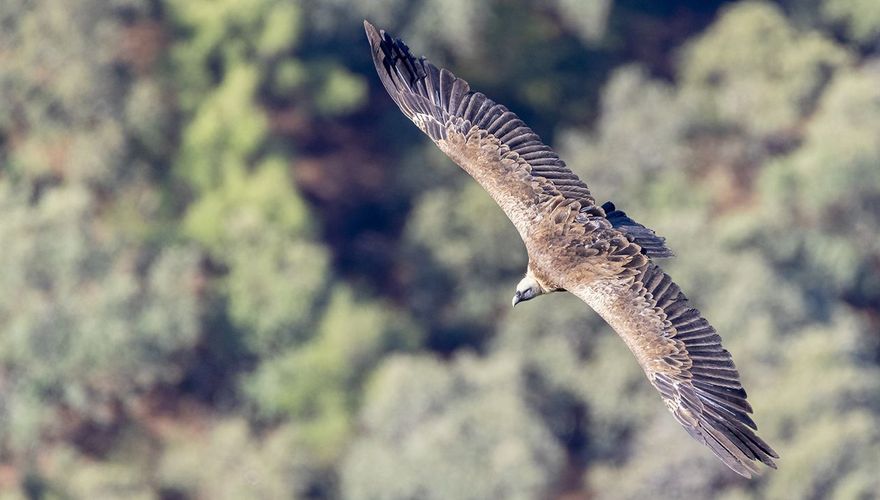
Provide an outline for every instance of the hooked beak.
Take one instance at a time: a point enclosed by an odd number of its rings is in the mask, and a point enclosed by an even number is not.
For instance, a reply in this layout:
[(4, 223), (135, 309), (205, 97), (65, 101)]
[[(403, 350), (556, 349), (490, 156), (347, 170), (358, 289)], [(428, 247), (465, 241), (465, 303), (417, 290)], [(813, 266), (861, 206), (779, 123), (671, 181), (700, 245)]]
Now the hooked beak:
[(516, 291), (516, 292), (512, 300), (512, 306), (514, 307), (520, 302), (521, 302), (522, 297), (522, 293), (520, 291)]

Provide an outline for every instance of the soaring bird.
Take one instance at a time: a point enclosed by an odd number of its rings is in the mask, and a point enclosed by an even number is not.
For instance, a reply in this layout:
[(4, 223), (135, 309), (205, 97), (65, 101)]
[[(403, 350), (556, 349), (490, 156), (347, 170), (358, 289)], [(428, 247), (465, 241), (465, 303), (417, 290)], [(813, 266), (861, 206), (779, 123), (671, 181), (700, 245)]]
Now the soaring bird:
[(746, 477), (759, 473), (758, 461), (775, 469), (776, 452), (755, 433), (757, 428), (737, 370), (728, 351), (722, 347), (720, 336), (653, 259), (672, 256), (663, 239), (607, 202), (599, 207), (586, 184), (515, 114), (478, 91), (471, 91), (467, 82), (421, 58), (414, 57), (405, 43), (364, 21), (375, 67), (385, 88), (402, 112), (432, 139), (434, 143), (488, 192), (518, 230), (528, 252), (528, 263), (524, 278), (516, 286), (513, 305), (553, 292), (568, 291), (581, 299), (599, 314), (625, 342), (672, 414), (693, 438), (709, 447), (734, 472)]

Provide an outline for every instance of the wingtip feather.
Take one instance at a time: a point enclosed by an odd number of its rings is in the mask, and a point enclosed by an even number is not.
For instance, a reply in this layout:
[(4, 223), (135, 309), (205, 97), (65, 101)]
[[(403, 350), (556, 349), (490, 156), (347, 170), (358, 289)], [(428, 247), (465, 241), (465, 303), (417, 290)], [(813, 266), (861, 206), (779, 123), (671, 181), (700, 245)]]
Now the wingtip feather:
[(369, 41), (371, 46), (375, 47), (377, 43), (381, 42), (382, 38), (382, 35), (378, 29), (365, 19), (363, 22), (366, 35)]

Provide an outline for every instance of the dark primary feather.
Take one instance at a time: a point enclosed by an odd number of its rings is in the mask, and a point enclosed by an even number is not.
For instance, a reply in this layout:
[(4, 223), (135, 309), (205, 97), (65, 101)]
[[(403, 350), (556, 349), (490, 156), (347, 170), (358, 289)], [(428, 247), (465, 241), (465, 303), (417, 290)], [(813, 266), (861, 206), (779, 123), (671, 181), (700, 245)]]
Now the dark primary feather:
[(481, 93), (471, 91), (467, 82), (457, 77), (445, 69), (439, 69), (422, 57), (415, 58), (402, 40), (394, 38), (384, 30), (380, 31), (365, 21), (365, 29), (372, 48), (374, 61), (383, 85), (402, 112), (436, 142), (445, 141), (449, 133), (467, 134), (474, 127), (498, 139), (503, 148), (515, 153), (529, 165), (531, 176), (545, 180), (563, 197), (580, 202), (584, 212), (597, 216), (605, 215), (597, 206), (586, 184), (573, 173), (550, 147), (542, 143), (539, 137), (521, 120), (504, 106), (496, 103)]
[[(680, 369), (658, 370), (648, 374), (652, 382), (666, 399), (679, 405), (670, 407), (677, 419), (694, 438), (710, 447), (717, 456), (735, 471), (747, 477), (759, 471), (752, 462), (757, 460), (775, 469), (773, 458), (779, 457), (771, 447), (754, 433), (757, 428), (750, 416), (752, 409), (746, 399), (747, 395), (740, 382), (739, 375), (729, 352), (722, 347), (720, 337), (715, 330), (688, 301), (677, 285), (656, 264), (648, 263), (641, 271), (637, 279), (644, 289), (643, 295), (665, 318), (669, 327), (663, 334), (682, 348), (679, 353), (682, 365), (676, 366), (676, 359), (667, 359), (668, 365)], [(690, 415), (682, 413), (681, 408), (685, 408)]]

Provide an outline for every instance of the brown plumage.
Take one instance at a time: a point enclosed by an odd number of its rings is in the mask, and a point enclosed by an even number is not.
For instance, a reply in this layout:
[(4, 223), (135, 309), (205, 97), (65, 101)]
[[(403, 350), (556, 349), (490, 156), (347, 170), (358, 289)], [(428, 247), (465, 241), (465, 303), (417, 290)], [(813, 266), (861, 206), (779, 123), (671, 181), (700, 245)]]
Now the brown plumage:
[(404, 43), (364, 21), (379, 78), (399, 109), (487, 191), (517, 228), (530, 255), (526, 276), (517, 287), (514, 304), (547, 292), (567, 290), (579, 297), (605, 319), (626, 343), (678, 422), (697, 440), (707, 445), (727, 466), (747, 478), (758, 472), (757, 461), (774, 468), (775, 451), (755, 434), (756, 427), (749, 415), (752, 411), (731, 357), (712, 326), (690, 305), (675, 283), (650, 259), (672, 255), (661, 238), (608, 203), (598, 207), (586, 184), (578, 178), (539, 137), (507, 108), (470, 89), (467, 82), (421, 58), (413, 57)]

